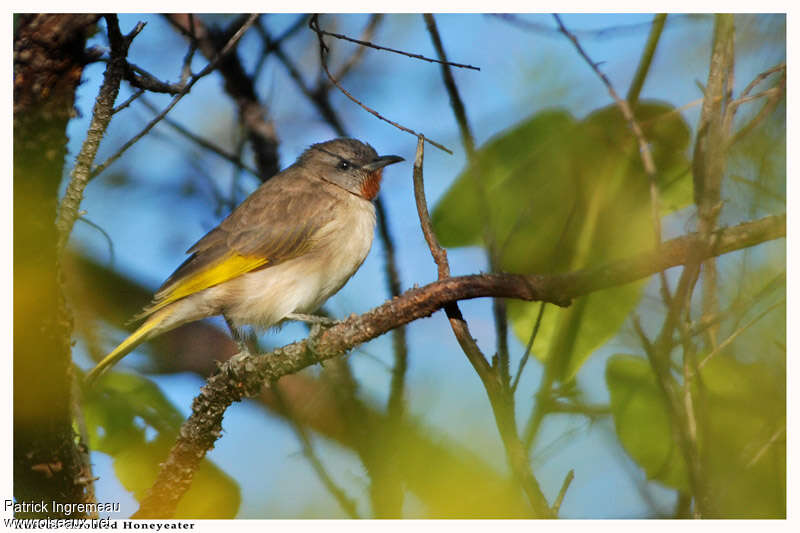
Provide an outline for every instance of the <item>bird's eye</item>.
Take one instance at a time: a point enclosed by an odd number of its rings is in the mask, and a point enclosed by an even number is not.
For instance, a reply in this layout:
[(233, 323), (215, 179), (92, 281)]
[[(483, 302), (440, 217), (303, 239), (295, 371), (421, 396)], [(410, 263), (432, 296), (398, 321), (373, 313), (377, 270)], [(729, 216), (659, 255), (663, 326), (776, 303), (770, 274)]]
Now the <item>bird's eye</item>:
[(337, 169), (342, 170), (346, 170), (350, 168), (350, 164), (346, 161), (341, 160), (337, 165)]

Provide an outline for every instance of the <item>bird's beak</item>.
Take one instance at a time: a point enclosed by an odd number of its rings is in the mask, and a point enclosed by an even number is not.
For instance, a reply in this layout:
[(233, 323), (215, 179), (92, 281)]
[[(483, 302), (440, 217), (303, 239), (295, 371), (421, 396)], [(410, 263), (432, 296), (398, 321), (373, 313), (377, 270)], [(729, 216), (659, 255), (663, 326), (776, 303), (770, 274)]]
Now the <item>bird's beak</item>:
[(404, 158), (398, 156), (392, 155), (388, 155), (384, 156), (381, 156), (371, 162), (366, 164), (362, 168), (370, 172), (378, 170), (388, 165), (404, 161)]

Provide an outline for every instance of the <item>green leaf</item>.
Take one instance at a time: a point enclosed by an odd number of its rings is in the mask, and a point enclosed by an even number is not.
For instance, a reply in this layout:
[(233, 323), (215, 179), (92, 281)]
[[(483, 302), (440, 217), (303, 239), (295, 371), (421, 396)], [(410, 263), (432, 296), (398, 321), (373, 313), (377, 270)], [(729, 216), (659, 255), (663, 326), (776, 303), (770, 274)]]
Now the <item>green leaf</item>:
[(631, 355), (617, 354), (608, 359), (606, 370), (606, 379), (610, 395), (612, 415), (614, 419), (616, 431), (622, 445), (627, 452), (644, 470), (648, 478), (659, 481), (665, 485), (684, 491), (688, 490), (688, 473), (679, 446), (674, 440), (671, 425), (670, 415), (664, 398), (648, 360)]
[[(767, 518), (784, 517), (786, 510), (785, 488), (786, 466), (785, 373), (763, 362), (744, 363), (724, 354), (717, 354), (701, 368), (699, 382), (692, 390), (695, 418), (697, 425), (701, 475), (711, 500), (708, 511), (709, 517), (744, 518)], [(618, 354), (609, 358), (606, 369), (606, 379), (610, 394), (612, 415), (620, 442), (628, 454), (643, 468), (648, 478), (680, 490), (688, 491), (688, 476), (684, 460), (671, 425), (671, 420), (666, 402), (648, 360), (639, 357)]]
[[(431, 218), (442, 245), (453, 247), (484, 244), (485, 230), (496, 246), (500, 267), (508, 272), (548, 274), (588, 268), (650, 249), (653, 243), (649, 177), (645, 173), (636, 140), (616, 105), (600, 109), (579, 122), (565, 111), (543, 111), (483, 146), (472, 165), (461, 175), (437, 205)], [(570, 380), (593, 351), (614, 335), (640, 299), (643, 282), (592, 294), (573, 309), (547, 309), (532, 352), (542, 361), (558, 356), (558, 380)], [(690, 129), (670, 105), (644, 101), (634, 110), (650, 146), (656, 167), (663, 214), (688, 205), (692, 199), (692, 186), (687, 155)], [(513, 332), (526, 343), (538, 310), (538, 303), (513, 302), (509, 306)]]
[[(112, 456), (114, 469), (119, 481), (140, 501), (155, 480), (160, 463), (164, 461), (175, 442), (183, 419), (180, 413), (151, 381), (137, 375), (120, 372), (112, 372), (96, 383), (86, 394), (83, 407), (89, 433), (89, 444), (92, 449)], [(204, 459), (195, 475), (190, 488), (180, 501), (176, 511), (176, 518), (234, 518), (241, 500), (237, 483), (209, 460)]]
[(716, 516), (732, 518), (767, 518), (786, 517), (786, 391), (785, 372), (761, 361), (754, 363), (744, 363), (724, 354), (717, 354), (701, 369), (704, 405), (708, 415), (700, 433), (701, 454), (704, 476), (708, 481), (708, 492), (713, 495), (713, 511)]

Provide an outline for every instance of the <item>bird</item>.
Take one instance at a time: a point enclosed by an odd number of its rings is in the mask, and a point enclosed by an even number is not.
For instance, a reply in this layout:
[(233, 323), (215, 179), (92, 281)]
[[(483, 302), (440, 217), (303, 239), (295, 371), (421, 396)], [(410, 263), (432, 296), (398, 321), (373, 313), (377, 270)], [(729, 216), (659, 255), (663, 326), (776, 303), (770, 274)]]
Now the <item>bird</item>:
[(397, 155), (379, 156), (371, 145), (352, 138), (338, 138), (309, 146), (292, 164), (263, 183), (214, 228), (187, 250), (188, 257), (155, 293), (151, 302), (135, 319), (144, 320), (141, 325), (106, 356), (86, 375), (85, 382), (90, 386), (106, 371), (142, 343), (184, 324), (221, 314), (242, 348), (243, 344), (237, 334), (245, 325), (265, 330), (287, 319), (302, 318), (318, 309), (328, 298), (340, 290), (359, 268), (367, 256), (373, 240), (376, 214), (373, 202), (379, 193), (384, 167), (405, 160)]

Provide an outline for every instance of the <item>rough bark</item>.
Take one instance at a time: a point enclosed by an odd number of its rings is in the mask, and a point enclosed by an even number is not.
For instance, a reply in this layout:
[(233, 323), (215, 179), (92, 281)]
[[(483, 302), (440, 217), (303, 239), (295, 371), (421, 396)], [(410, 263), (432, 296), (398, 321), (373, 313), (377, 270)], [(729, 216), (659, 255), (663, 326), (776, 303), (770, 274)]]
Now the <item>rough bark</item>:
[(62, 177), (67, 140), (66, 126), (73, 114), (75, 91), (83, 72), (85, 39), (94, 29), (97, 15), (47, 15), (26, 14), (15, 17), (14, 54), (14, 273), (14, 496), (17, 502), (48, 502), (47, 508), (18, 512), (17, 517), (63, 516), (49, 502), (78, 503), (91, 500), (91, 474), (82, 468), (81, 450), (76, 442), (72, 424), (70, 332), (72, 327), (62, 294), (57, 257), (57, 234), (55, 223), (58, 187)]

